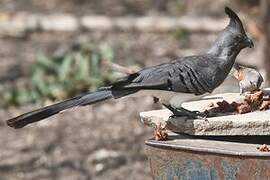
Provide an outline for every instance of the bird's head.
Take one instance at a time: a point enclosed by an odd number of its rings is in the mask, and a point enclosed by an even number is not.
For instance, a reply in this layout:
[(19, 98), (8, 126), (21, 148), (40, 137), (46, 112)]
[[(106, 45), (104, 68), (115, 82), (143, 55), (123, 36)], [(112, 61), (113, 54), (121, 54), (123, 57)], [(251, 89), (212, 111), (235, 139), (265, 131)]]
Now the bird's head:
[(254, 47), (253, 41), (247, 36), (242, 23), (240, 19), (236, 13), (234, 11), (227, 7), (225, 7), (225, 13), (229, 16), (230, 20), (230, 21), (228, 25), (218, 36), (213, 47), (208, 51), (220, 56), (230, 56), (234, 55), (236, 56), (243, 48), (250, 47), (250, 48)]

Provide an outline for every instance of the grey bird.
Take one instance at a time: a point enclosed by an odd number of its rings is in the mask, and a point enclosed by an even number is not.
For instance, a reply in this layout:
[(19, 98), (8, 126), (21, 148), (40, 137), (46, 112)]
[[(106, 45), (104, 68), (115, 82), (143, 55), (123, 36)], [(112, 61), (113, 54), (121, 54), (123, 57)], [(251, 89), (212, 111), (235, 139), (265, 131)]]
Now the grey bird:
[(77, 106), (85, 106), (113, 98), (115, 99), (134, 94), (138, 92), (145, 92), (159, 98), (164, 105), (166, 107), (173, 112), (174, 116), (185, 116), (193, 118), (204, 116), (201, 112), (187, 110), (182, 107), (176, 107), (169, 102), (175, 101), (174, 95), (178, 93), (183, 93), (196, 96), (202, 95), (206, 93), (210, 93), (224, 81), (232, 68), (235, 61), (236, 57), (242, 49), (248, 47), (252, 48), (254, 46), (252, 41), (246, 34), (240, 19), (237, 14), (227, 7), (225, 7), (225, 13), (229, 16), (230, 21), (227, 27), (220, 33), (212, 46), (207, 53), (200, 55), (189, 56), (176, 59), (175, 61), (145, 68), (135, 73), (133, 73), (109, 86), (100, 88), (95, 92), (89, 92), (61, 102), (26, 113), (11, 119), (7, 120), (7, 124), (14, 128), (21, 128), (31, 123), (36, 122), (49, 117), (67, 109)]
[(237, 63), (235, 63), (233, 67), (232, 73), (235, 78), (239, 81), (240, 94), (243, 94), (247, 92), (253, 92), (259, 90), (264, 80), (262, 76), (257, 70), (253, 68), (247, 67), (240, 65)]

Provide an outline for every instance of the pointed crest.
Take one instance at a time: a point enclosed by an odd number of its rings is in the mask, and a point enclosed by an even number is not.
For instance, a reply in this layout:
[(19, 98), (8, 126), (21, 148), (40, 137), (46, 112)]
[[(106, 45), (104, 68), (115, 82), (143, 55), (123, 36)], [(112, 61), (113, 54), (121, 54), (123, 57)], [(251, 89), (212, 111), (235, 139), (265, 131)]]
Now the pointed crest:
[(244, 31), (243, 25), (240, 19), (236, 13), (231, 9), (229, 7), (225, 7), (225, 13), (229, 16), (230, 20), (230, 22), (228, 26), (228, 27), (232, 28), (237, 31), (238, 31), (243, 34), (245, 34), (245, 29)]

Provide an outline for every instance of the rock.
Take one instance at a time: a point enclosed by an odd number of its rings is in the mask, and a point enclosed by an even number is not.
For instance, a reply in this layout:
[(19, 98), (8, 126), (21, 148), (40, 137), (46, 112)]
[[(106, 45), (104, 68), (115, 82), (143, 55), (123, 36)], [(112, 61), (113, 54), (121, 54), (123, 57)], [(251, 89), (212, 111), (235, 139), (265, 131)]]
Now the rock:
[[(221, 136), (246, 135), (270, 135), (270, 110), (264, 111), (257, 111), (244, 114), (223, 114), (220, 116), (215, 117), (207, 118), (208, 122), (202, 119), (186, 119), (185, 117), (179, 118), (168, 118), (172, 114), (168, 109), (158, 110), (139, 113), (143, 123), (149, 126), (153, 127), (161, 123), (161, 125), (166, 127), (166, 129), (170, 130), (177, 133), (185, 133), (191, 135)], [(227, 94), (221, 94), (207, 97), (203, 100), (184, 103), (183, 107), (187, 109), (192, 110), (204, 111), (211, 103), (215, 103), (219, 101), (225, 100), (229, 102), (235, 101), (239, 102), (243, 101), (243, 97), (236, 93), (229, 93)]]

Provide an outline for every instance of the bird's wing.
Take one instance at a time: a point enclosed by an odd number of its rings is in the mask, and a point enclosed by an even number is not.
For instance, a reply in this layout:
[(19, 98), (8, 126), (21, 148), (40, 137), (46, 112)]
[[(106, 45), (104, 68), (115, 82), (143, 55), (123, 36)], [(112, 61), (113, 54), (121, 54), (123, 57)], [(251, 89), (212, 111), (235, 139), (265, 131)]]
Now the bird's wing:
[(169, 80), (169, 76), (168, 72), (174, 67), (173, 63), (165, 63), (167, 64), (163, 64), (147, 68), (145, 68), (138, 72), (130, 75), (128, 76), (123, 79), (116, 82), (112, 85), (112, 89), (140, 89), (154, 89), (165, 90), (169, 90), (170, 86), (168, 80)]
[(133, 89), (142, 90), (146, 89), (155, 90), (163, 90), (179, 92), (188, 93), (192, 93), (198, 95), (208, 92), (213, 91), (210, 85), (207, 81), (207, 79), (203, 73), (199, 72), (204, 66), (208, 68), (209, 64), (204, 63), (208, 61), (201, 61), (200, 56), (192, 56), (190, 57), (186, 57), (178, 60), (174, 62), (168, 63), (163, 64), (144, 69), (136, 73), (132, 74), (126, 78), (117, 82), (112, 85), (112, 89), (120, 90), (123, 89)]

